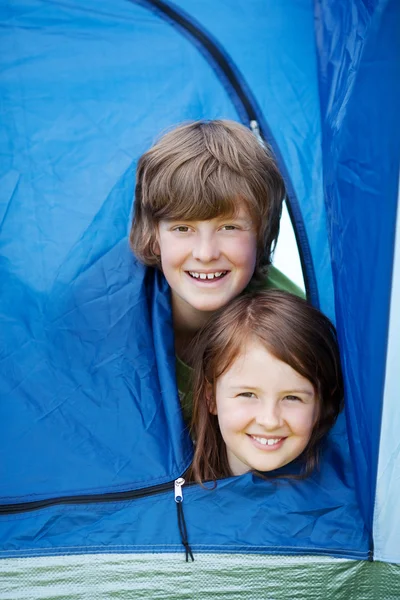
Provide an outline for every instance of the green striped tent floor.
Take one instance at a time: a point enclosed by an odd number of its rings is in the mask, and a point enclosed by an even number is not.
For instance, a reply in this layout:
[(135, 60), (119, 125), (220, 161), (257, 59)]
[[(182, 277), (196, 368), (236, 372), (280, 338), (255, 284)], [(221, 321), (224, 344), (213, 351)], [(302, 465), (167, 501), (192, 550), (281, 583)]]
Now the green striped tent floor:
[(400, 566), (386, 563), (357, 561), (313, 556), (296, 556), (196, 554), (194, 563), (186, 563), (182, 554), (101, 554), (69, 555), (0, 559), (0, 600), (53, 600), (166, 599), (181, 600), (185, 599), (262, 600), (400, 600)]

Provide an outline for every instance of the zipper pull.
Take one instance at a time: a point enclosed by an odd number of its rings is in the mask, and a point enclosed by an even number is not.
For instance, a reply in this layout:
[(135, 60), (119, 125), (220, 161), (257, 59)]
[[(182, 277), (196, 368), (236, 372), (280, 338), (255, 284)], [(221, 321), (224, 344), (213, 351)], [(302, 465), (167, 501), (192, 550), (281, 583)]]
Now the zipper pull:
[(185, 479), (183, 477), (177, 478), (174, 483), (174, 488), (175, 502), (179, 503), (184, 501), (183, 500), (183, 496), (182, 487), (185, 483)]
[(193, 554), (188, 541), (187, 531), (186, 524), (184, 517), (183, 508), (183, 493), (182, 488), (185, 482), (184, 478), (180, 477), (174, 481), (174, 495), (177, 508), (178, 527), (180, 532), (182, 544), (185, 547), (186, 561), (187, 563), (190, 555), (191, 560), (194, 561)]

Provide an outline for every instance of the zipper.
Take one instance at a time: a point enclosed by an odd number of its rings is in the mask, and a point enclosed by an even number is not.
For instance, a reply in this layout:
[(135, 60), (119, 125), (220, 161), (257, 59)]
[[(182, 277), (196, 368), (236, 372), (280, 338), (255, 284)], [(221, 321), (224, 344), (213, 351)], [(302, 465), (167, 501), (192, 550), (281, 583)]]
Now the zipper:
[(179, 478), (174, 481), (174, 493), (175, 501), (177, 508), (177, 513), (178, 525), (181, 537), (182, 543), (185, 549), (186, 562), (188, 562), (190, 557), (193, 563), (194, 557), (191, 548), (188, 541), (188, 537), (186, 523), (184, 516), (183, 507), (183, 492), (182, 488), (185, 483), (185, 479), (182, 477)]
[[(127, 501), (159, 494), (168, 491), (174, 490), (174, 498), (177, 509), (178, 526), (181, 538), (181, 542), (185, 549), (186, 563), (190, 557), (193, 562), (194, 560), (193, 554), (188, 541), (187, 528), (183, 510), (183, 493), (182, 488), (185, 483), (184, 477), (179, 477), (174, 482), (170, 482), (154, 486), (139, 490), (134, 490), (123, 492), (117, 492), (101, 494), (95, 494), (76, 496), (67, 496), (42, 500), (4, 505), (0, 505), (0, 515), (9, 515), (22, 513), (60, 505), (101, 503)], [(191, 482), (186, 485), (192, 485), (196, 482)]]
[[(143, 489), (120, 492), (115, 492), (99, 494), (80, 495), (70, 496), (64, 496), (35, 501), (3, 505), (0, 506), (0, 515), (15, 514), (32, 511), (59, 505), (101, 503), (127, 501), (158, 494), (169, 491), (174, 487), (175, 482), (171, 481), (166, 483), (148, 487)], [(177, 481), (182, 478), (178, 478)]]

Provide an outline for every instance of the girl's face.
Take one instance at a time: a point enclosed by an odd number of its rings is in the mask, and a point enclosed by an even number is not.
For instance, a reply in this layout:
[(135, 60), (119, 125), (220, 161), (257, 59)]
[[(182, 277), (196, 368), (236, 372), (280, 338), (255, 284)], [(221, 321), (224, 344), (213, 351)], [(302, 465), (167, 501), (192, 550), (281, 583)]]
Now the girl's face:
[(319, 413), (319, 404), (313, 385), (290, 366), (274, 357), (258, 340), (252, 339), (228, 370), (216, 381), (215, 402), (210, 409), (212, 413), (218, 416), (220, 430), (226, 446), (229, 465), (233, 475), (240, 475), (253, 469), (263, 472), (274, 470), (288, 464), (299, 456), (307, 446)]
[(254, 272), (257, 252), (257, 239), (256, 228), (243, 205), (233, 218), (220, 218), (204, 221), (175, 221), (161, 220), (158, 228), (157, 243), (163, 272), (171, 288), (174, 310), (186, 315), (196, 321), (199, 313), (212, 312), (222, 307), (242, 292), (249, 282)]

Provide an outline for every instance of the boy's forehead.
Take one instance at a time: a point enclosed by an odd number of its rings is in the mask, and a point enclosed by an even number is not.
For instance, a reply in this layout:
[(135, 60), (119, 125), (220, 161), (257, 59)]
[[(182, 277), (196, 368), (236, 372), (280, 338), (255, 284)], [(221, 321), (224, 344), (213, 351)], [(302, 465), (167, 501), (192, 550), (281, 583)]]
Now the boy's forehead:
[(199, 214), (194, 214), (191, 210), (188, 215), (182, 214), (173, 214), (161, 220), (168, 221), (172, 222), (178, 220), (192, 221), (193, 222), (203, 221), (222, 220), (228, 218), (238, 219), (252, 222), (253, 220), (252, 216), (245, 202), (241, 200), (234, 202), (236, 203), (231, 205), (230, 209), (219, 212), (216, 211), (206, 216)]

